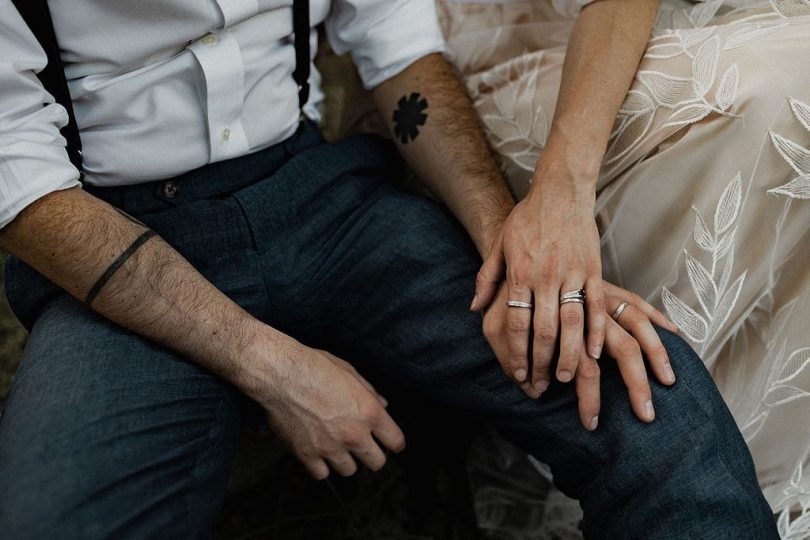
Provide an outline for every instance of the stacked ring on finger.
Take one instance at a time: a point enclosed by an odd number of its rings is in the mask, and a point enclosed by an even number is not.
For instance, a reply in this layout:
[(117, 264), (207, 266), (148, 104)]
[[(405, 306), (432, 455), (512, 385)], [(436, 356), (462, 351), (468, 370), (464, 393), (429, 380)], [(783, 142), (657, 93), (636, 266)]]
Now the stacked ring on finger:
[(577, 290), (565, 292), (560, 297), (560, 305), (571, 303), (585, 304), (585, 289), (577, 289)]

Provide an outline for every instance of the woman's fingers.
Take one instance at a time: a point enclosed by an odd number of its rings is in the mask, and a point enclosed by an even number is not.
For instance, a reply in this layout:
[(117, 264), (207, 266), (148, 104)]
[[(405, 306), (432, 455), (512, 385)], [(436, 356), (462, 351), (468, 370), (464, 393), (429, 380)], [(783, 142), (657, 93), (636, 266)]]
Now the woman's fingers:
[(592, 431), (597, 428), (600, 409), (600, 369), (597, 362), (583, 351), (582, 355), (577, 368), (576, 377), (576, 390), (578, 398), (578, 406), (582, 424), (587, 430)]
[(599, 359), (603, 348), (606, 319), (604, 295), (601, 276), (587, 280), (585, 287), (586, 301), (585, 305), (587, 317), (587, 354), (594, 359)]
[(632, 304), (643, 312), (646, 317), (655, 324), (666, 329), (677, 333), (679, 330), (663, 313), (639, 297), (639, 304)]
[[(625, 300), (642, 310), (649, 318), (653, 323), (669, 330), (677, 333), (679, 330), (675, 324), (671, 321), (662, 313), (638, 295), (608, 282), (603, 281), (604, 293), (606, 297), (614, 297), (620, 299), (619, 302)], [(608, 312), (613, 313), (613, 311)]]
[(617, 323), (635, 338), (640, 346), (642, 352), (647, 358), (656, 377), (662, 384), (669, 385), (674, 384), (675, 378), (667, 352), (653, 326), (647, 314), (632, 304), (628, 304), (617, 319)]
[(628, 389), (631, 405), (635, 413), (641, 421), (650, 422), (654, 420), (655, 414), (652, 402), (652, 396), (640, 347), (636, 339), (628, 333), (614, 320), (610, 319), (607, 321), (605, 346), (608, 353), (615, 359), (618, 364), (621, 375)]
[[(561, 300), (559, 309), (560, 327), (560, 355), (557, 370), (557, 379), (562, 382), (569, 382), (574, 376), (582, 353), (585, 317), (584, 312), (584, 304), (579, 302), (565, 302)], [(561, 295), (578, 291), (582, 286), (582, 281), (569, 281), (562, 286)]]
[(502, 238), (499, 237), (480, 269), (476, 278), (476, 290), (470, 308), (471, 311), (479, 311), (487, 307), (492, 301), (496, 294), (499, 285), (505, 272), (506, 266)]

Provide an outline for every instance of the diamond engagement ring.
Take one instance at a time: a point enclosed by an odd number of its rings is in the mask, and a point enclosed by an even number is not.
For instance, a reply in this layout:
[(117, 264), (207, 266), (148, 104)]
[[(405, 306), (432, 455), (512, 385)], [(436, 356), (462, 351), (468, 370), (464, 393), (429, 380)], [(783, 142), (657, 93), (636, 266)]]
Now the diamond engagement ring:
[(613, 320), (618, 320), (618, 319), (623, 312), (628, 306), (630, 302), (624, 301), (616, 308), (616, 309), (612, 315)]
[(508, 300), (505, 304), (509, 307), (514, 307), (521, 308), (532, 309), (533, 307), (532, 303), (514, 300)]

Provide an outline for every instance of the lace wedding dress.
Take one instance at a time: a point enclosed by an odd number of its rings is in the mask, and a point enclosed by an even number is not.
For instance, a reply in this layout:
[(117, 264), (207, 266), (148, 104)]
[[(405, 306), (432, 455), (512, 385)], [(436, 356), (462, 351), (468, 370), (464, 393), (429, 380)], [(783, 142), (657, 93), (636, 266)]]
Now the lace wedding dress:
[[(599, 178), (597, 206), (606, 279), (637, 292), (669, 315), (693, 347), (703, 356), (750, 447), (764, 493), (776, 514), (782, 538), (810, 538), (810, 257), (810, 0), (664, 0), (653, 34), (630, 91), (618, 115)], [(438, 0), (438, 8), (454, 64), (461, 73), (514, 191), (519, 196), (526, 192), (538, 154), (543, 150), (555, 103), (566, 45), (578, 8), (589, 0)]]

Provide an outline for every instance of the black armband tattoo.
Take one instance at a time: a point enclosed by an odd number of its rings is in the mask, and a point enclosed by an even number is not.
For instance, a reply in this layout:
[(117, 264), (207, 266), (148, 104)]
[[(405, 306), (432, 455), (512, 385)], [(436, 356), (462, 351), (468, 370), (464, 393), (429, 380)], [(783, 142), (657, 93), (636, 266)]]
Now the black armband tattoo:
[(426, 98), (422, 98), (419, 93), (411, 93), (410, 96), (402, 96), (398, 102), (398, 106), (393, 113), (393, 120), (394, 124), (393, 129), (394, 133), (404, 145), (413, 140), (419, 135), (419, 126), (424, 126), (427, 120), (426, 109), (429, 107)]
[(85, 304), (90, 306), (104, 286), (132, 255), (152, 237), (157, 234), (152, 230), (148, 230), (143, 233), (123, 252), (116, 258), (92, 287), (85, 297)]

